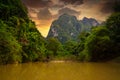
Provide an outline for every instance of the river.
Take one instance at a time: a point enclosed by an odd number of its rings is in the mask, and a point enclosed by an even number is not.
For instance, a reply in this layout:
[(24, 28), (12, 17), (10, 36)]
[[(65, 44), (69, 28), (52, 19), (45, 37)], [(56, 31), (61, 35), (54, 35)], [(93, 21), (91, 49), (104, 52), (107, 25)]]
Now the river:
[(120, 63), (88, 63), (72, 62), (47, 62), (49, 63), (45, 62), (45, 63), (40, 62), (38, 63), (30, 63), (16, 64), (0, 65), (0, 80), (120, 80)]

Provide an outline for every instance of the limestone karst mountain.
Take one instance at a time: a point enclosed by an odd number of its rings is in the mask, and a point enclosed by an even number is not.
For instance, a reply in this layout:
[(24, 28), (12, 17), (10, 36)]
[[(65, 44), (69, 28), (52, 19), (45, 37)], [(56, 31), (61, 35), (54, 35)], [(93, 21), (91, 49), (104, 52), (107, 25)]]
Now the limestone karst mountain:
[(56, 37), (59, 41), (63, 43), (69, 40), (77, 40), (78, 35), (82, 32), (85, 31), (86, 32), (90, 31), (93, 26), (95, 26), (99, 25), (98, 21), (93, 18), (89, 18), (85, 17), (81, 20), (79, 20), (74, 16), (66, 14), (61, 15), (57, 20), (56, 20), (52, 22), (51, 27), (48, 34), (47, 38), (54, 37)]

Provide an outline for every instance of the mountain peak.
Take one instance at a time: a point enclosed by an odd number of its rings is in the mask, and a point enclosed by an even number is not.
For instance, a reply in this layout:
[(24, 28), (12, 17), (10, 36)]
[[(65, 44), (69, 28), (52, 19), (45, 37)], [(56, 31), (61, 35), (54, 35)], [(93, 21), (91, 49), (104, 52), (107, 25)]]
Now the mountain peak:
[(95, 26), (99, 25), (98, 21), (96, 19), (92, 18), (90, 18), (84, 17), (82, 20), (83, 23), (86, 24), (92, 24), (90, 25)]
[(82, 20), (88, 19), (90, 18), (85, 17), (84, 16)]
[(58, 19), (61, 19), (71, 17), (71, 16), (65, 13), (61, 15), (60, 15)]
[(64, 13), (66, 14), (62, 14), (58, 19), (53, 22), (50, 28), (47, 38), (54, 37), (56, 37), (60, 42), (64, 43), (69, 40), (77, 40), (78, 35), (82, 32), (85, 31), (90, 31), (92, 26), (95, 25), (98, 25), (96, 24), (95, 24), (96, 22), (93, 23), (93, 21), (86, 17), (84, 17), (84, 19), (80, 21), (75, 17), (76, 16), (71, 15)]

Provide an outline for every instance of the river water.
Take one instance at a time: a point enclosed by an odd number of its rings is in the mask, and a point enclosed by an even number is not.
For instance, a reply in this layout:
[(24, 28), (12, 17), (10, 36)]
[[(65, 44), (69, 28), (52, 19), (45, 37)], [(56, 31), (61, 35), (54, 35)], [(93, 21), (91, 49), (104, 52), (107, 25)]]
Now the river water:
[(51, 62), (45, 63), (47, 62), (43, 63), (32, 63), (16, 64), (0, 65), (0, 80), (120, 80), (120, 63), (87, 63), (71, 62), (61, 62), (57, 61), (59, 62)]

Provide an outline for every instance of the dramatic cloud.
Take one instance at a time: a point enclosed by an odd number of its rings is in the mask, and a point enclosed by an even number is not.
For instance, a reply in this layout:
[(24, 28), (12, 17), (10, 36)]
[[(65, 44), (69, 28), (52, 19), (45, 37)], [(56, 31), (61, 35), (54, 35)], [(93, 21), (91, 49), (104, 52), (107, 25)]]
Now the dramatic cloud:
[(77, 11), (70, 8), (64, 7), (66, 8), (63, 8), (58, 11), (58, 15), (61, 15), (65, 13), (68, 14), (76, 16), (79, 16), (80, 15), (80, 11)]
[(83, 4), (83, 0), (59, 0), (65, 3), (66, 4), (71, 4), (78, 5)]
[(33, 8), (28, 8), (28, 16), (32, 19), (38, 19), (37, 13), (39, 12), (37, 9)]
[(59, 9), (64, 7), (64, 5), (62, 4), (55, 4), (50, 7), (52, 9)]
[(41, 20), (51, 20), (52, 18), (52, 14), (50, 12), (48, 8), (44, 8), (40, 10), (38, 14), (38, 18)]
[[(22, 0), (25, 5), (27, 6), (28, 10), (28, 14), (30, 18), (34, 21), (35, 21), (36, 24), (42, 34), (46, 34), (44, 36), (48, 35), (47, 34), (47, 32), (52, 22), (54, 20), (60, 16), (61, 15), (65, 13), (67, 13), (67, 14), (76, 16), (79, 19), (83, 19), (81, 18), (86, 17), (91, 18), (91, 17), (101, 21), (107, 20), (106, 19), (113, 11), (113, 7), (115, 2), (120, 3), (120, 0)], [(47, 29), (46, 31), (43, 30), (44, 28)]]
[(49, 7), (52, 3), (52, 1), (50, 0), (22, 0), (24, 4), (28, 7), (38, 8), (45, 7)]
[(113, 9), (115, 4), (118, 3), (120, 3), (120, 0), (104, 0), (106, 1), (102, 1), (101, 8), (101, 12), (106, 13), (110, 13), (114, 11)]

